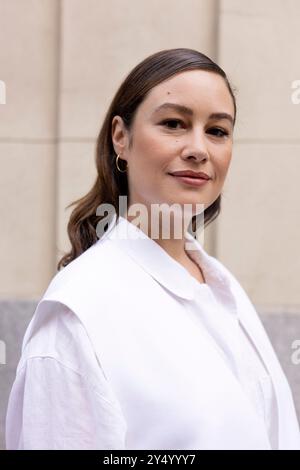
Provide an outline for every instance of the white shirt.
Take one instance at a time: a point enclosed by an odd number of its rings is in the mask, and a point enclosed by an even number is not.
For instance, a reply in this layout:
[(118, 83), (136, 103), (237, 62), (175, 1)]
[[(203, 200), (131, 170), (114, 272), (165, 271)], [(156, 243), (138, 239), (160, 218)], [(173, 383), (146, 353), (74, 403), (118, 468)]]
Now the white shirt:
[[(206, 283), (200, 284), (195, 280), (198, 285), (196, 298), (190, 309), (194, 318), (203, 325), (214, 340), (237, 379), (243, 387), (256, 412), (264, 422), (269, 436), (271, 446), (273, 450), (277, 449), (278, 443), (278, 431), (276, 399), (274, 394), (274, 390), (271, 378), (256, 349), (239, 321), (238, 315), (230, 309), (227, 303), (221, 304), (215, 297), (213, 290), (218, 290), (218, 285), (216, 282), (213, 287)], [(200, 309), (196, 306), (205, 303), (205, 309), (201, 310), (201, 315), (199, 315)]]
[(30, 353), (24, 355), (19, 366), (17, 377), (11, 392), (7, 416), (6, 449), (51, 449), (115, 449), (122, 448), (121, 431), (121, 420), (116, 420), (115, 407), (107, 389), (105, 377), (98, 363), (85, 330), (73, 312), (61, 304), (57, 304), (50, 321), (43, 326), (35, 340), (34, 346)]
[[(155, 288), (162, 299), (167, 293), (166, 287), (172, 277), (184, 284), (177, 284), (177, 289), (192, 289), (195, 294), (190, 300), (177, 299), (170, 304), (172, 311), (165, 307), (162, 300), (162, 311), (152, 310), (153, 324), (141, 314), (150, 306), (141, 307), (135, 323), (131, 322), (131, 310), (125, 309), (126, 317), (120, 315), (115, 323), (109, 316), (116, 334), (106, 335), (100, 312), (94, 329), (88, 331), (71, 309), (59, 302), (52, 302), (48, 314), (40, 315), (34, 325), (34, 334), (25, 345), (9, 400), (6, 425), (6, 437), (7, 449), (189, 449), (214, 448), (213, 434), (220, 433), (218, 448), (278, 448), (277, 406), (271, 377), (257, 350), (241, 325), (232, 294), (221, 274), (215, 275), (216, 265), (210, 265), (202, 250), (187, 252), (201, 267), (208, 284), (201, 284), (152, 240), (147, 238), (146, 243), (151, 255), (148, 259), (144, 248), (139, 252), (137, 244), (132, 243), (128, 252), (141, 265), (147, 260), (155, 281)], [(203, 376), (204, 359), (219, 365), (216, 375)], [(209, 413), (205, 405), (210, 398), (214, 407), (219, 403), (221, 412)], [(116, 373), (109, 370), (111, 357), (115, 353), (117, 361)], [(239, 442), (240, 424), (245, 418), (245, 437)], [(132, 293), (127, 290), (119, 294), (124, 304), (126, 294), (133, 296), (136, 286), (132, 286)], [(254, 432), (247, 444), (248, 423), (253, 423)], [(93, 333), (100, 335), (103, 328), (101, 341), (91, 339)], [(128, 222), (121, 218), (120, 222), (128, 228)], [(236, 396), (231, 404), (231, 388)], [(221, 428), (227, 429), (231, 426), (232, 436)], [(239, 391), (239, 386), (245, 391), (245, 399)], [(128, 341), (121, 335), (122, 326)], [(71, 282), (75, 275), (69, 269)], [(160, 283), (162, 279), (166, 282), (164, 288)], [(232, 416), (236, 405), (237, 416)], [(147, 277), (145, 292), (149, 289)], [(151, 304), (151, 295), (145, 302)], [(217, 390), (213, 384), (217, 377)], [(151, 358), (147, 349), (150, 345)], [(101, 296), (101, 282), (98, 287)]]

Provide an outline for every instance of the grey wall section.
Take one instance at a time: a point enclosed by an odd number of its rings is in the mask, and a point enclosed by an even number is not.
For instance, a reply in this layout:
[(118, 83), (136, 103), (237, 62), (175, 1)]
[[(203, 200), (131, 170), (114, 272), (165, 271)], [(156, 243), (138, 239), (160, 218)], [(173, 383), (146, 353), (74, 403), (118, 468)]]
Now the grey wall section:
[(22, 340), (27, 326), (33, 314), (37, 304), (35, 301), (0, 301), (0, 338), (6, 345), (6, 364), (0, 364), (0, 384), (1, 388), (0, 401), (0, 449), (5, 448), (5, 421), (8, 397), (13, 383), (17, 366), (21, 352)]
[[(0, 366), (0, 382), (1, 386), (0, 407), (0, 449), (5, 447), (4, 435), (7, 404), (8, 398), (15, 375), (16, 368), (21, 350), (22, 339), (26, 328), (34, 312), (37, 302), (33, 301), (22, 301), (18, 302), (4, 301), (0, 301), (0, 339), (6, 343), (6, 364)], [(300, 419), (300, 365), (294, 365), (291, 360), (291, 355), (293, 351), (291, 345), (295, 339), (300, 339), (300, 317), (299, 313), (287, 313), (283, 312), (274, 314), (266, 313), (260, 315), (264, 325), (267, 331), (291, 386), (298, 414), (298, 419)]]

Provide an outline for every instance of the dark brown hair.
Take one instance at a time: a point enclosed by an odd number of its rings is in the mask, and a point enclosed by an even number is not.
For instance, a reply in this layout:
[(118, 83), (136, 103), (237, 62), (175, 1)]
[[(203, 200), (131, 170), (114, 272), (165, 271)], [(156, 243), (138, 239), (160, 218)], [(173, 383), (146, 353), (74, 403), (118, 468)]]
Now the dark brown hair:
[[(118, 218), (119, 215), (119, 195), (128, 196), (128, 186), (126, 173), (120, 173), (117, 169), (115, 163), (116, 156), (111, 138), (113, 116), (117, 115), (121, 117), (128, 132), (130, 133), (134, 117), (138, 107), (152, 88), (175, 74), (189, 70), (196, 69), (211, 71), (220, 75), (224, 78), (229, 92), (232, 97), (234, 106), (234, 124), (236, 117), (236, 102), (233, 90), (224, 71), (207, 56), (196, 50), (185, 48), (177, 48), (160, 51), (149, 56), (137, 65), (133, 69), (122, 82), (112, 101), (104, 119), (96, 144), (96, 159), (97, 177), (90, 191), (83, 197), (71, 203), (67, 208), (76, 205), (71, 214), (67, 228), (68, 234), (71, 244), (71, 251), (62, 257), (57, 266), (58, 270), (70, 263), (97, 241), (96, 225), (105, 216), (96, 216), (96, 210), (99, 205), (105, 203), (113, 205)], [(221, 195), (204, 211), (204, 228), (219, 215), (221, 208)], [(191, 220), (194, 234), (197, 226), (197, 214)]]

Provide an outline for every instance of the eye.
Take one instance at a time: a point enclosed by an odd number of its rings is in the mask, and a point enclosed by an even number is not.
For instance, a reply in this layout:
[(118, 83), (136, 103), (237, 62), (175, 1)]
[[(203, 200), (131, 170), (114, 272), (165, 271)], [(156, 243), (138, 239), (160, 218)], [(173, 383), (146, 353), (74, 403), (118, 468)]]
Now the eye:
[(208, 132), (211, 133), (217, 137), (224, 137), (229, 135), (230, 134), (226, 131), (220, 128), (215, 127), (210, 129), (209, 128)]
[[(161, 122), (162, 125), (167, 125), (169, 123), (177, 124), (179, 123), (184, 124), (183, 121), (176, 119), (168, 119)], [(176, 131), (176, 128), (175, 127), (171, 127), (171, 129), (175, 129)], [(167, 127), (169, 127), (168, 125)]]

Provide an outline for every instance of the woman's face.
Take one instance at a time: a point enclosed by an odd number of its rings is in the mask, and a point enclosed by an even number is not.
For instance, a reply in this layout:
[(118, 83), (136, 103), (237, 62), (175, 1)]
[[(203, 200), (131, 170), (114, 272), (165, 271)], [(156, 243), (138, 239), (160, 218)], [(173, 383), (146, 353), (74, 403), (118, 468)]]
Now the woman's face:
[[(149, 209), (152, 204), (181, 204), (191, 204), (194, 209), (196, 203), (204, 205), (201, 211), (211, 205), (220, 195), (231, 159), (234, 110), (233, 100), (222, 77), (215, 73), (201, 70), (192, 70), (179, 73), (153, 88), (137, 109), (131, 132), (133, 138), (132, 145), (129, 145), (129, 138), (120, 116), (115, 116), (112, 123), (112, 135), (115, 151), (121, 153), (120, 158), (127, 161), (127, 176), (129, 187), (129, 206), (136, 203), (143, 204)], [(202, 171), (212, 178), (200, 186), (189, 185), (180, 178), (170, 175), (170, 173), (183, 170)], [(186, 111), (175, 108), (174, 104), (186, 107)], [(123, 169), (126, 164), (119, 160), (119, 166)], [(172, 107), (165, 103), (172, 103)]]

